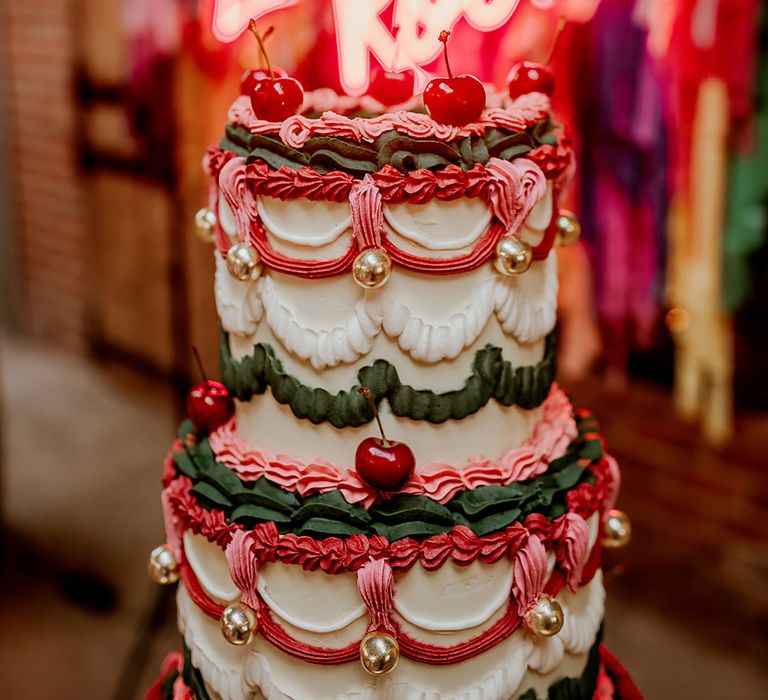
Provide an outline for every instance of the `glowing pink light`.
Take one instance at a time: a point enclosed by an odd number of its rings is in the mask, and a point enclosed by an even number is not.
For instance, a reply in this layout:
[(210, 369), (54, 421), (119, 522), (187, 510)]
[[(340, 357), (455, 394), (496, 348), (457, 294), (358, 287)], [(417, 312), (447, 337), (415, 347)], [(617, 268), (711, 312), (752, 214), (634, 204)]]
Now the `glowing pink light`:
[[(333, 3), (341, 84), (349, 95), (365, 94), (369, 84), (370, 65), (372, 56), (388, 71), (412, 70), (415, 76), (415, 90), (421, 92), (431, 76), (422, 68), (439, 57), (442, 47), (437, 37), (442, 29), (451, 29), (462, 18), (477, 31), (488, 32), (498, 29), (509, 21), (523, 0), (322, 0)], [(271, 12), (295, 5), (300, 0), (215, 0), (212, 31), (215, 37), (222, 42), (233, 42), (247, 27), (252, 18), (258, 19)], [(590, 17), (600, 0), (528, 0), (531, 5), (541, 10), (550, 10), (556, 6), (562, 16), (581, 22)], [(393, 9), (393, 25), (400, 29), (395, 33), (383, 23), (380, 15), (391, 5)]]
[(259, 18), (271, 12), (295, 5), (299, 0), (215, 0), (212, 28), (212, 32), (217, 39), (225, 43), (231, 42), (238, 38), (248, 26), (250, 20)]

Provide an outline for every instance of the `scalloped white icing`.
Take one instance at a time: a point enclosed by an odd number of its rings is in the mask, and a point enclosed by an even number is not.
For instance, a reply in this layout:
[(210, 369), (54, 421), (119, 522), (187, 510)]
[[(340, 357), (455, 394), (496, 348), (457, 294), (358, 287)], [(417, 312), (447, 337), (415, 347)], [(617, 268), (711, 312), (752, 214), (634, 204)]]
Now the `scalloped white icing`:
[(444, 202), (437, 206), (410, 203), (384, 204), (382, 208), (384, 217), (391, 229), (402, 237), (424, 249), (431, 251), (451, 251), (455, 253), (469, 248), (475, 244), (487, 230), (492, 218), (491, 208), (482, 199), (458, 199)]
[(513, 565), (508, 559), (490, 565), (477, 560), (466, 567), (460, 567), (450, 560), (434, 572), (428, 572), (420, 565), (413, 566), (407, 573), (395, 575), (396, 587), (394, 609), (409, 623), (428, 631), (439, 632), (463, 630), (483, 625), (498, 611), (508, 603), (512, 583)]
[[(243, 336), (252, 335), (262, 319), (286, 350), (318, 370), (356, 362), (370, 353), (377, 337), (382, 332), (397, 342), (401, 350), (414, 360), (432, 364), (457, 357), (462, 351), (475, 343), (494, 314), (504, 332), (523, 344), (539, 340), (553, 329), (556, 319), (556, 301), (558, 285), (556, 256), (553, 252), (544, 262), (535, 263), (526, 275), (516, 278), (480, 275), (461, 311), (454, 313), (444, 322), (433, 322), (417, 315), (411, 310), (409, 298), (397, 295), (387, 287), (367, 292), (360, 290), (356, 303), (342, 295), (343, 303), (352, 305), (343, 324), (328, 329), (323, 327), (323, 320), (298, 319), (298, 310), (289, 306), (287, 289), (277, 274), (264, 275), (255, 281), (242, 282), (232, 279), (221, 256), (217, 254), (215, 291), (218, 309), (225, 331)], [(302, 281), (307, 283), (307, 291), (319, 281)], [(416, 284), (408, 284), (415, 294), (419, 292)], [(430, 284), (434, 277), (423, 281)]]
[(200, 535), (196, 535), (188, 529), (183, 536), (184, 551), (188, 563), (195, 573), (202, 587), (218, 602), (225, 604), (240, 597), (240, 592), (232, 580), (225, 554), (219, 546)]
[(257, 199), (257, 209), (262, 222), (269, 233), (287, 243), (314, 248), (324, 247), (335, 241), (346, 231), (351, 228), (352, 215), (349, 203), (319, 200), (303, 205), (312, 212), (309, 219), (304, 208), (297, 208), (294, 200), (282, 200), (277, 198), (260, 196)]
[(321, 571), (312, 572), (301, 570), (301, 576), (297, 577), (297, 566), (273, 561), (262, 566), (259, 575), (258, 590), (271, 610), (288, 623), (305, 631), (325, 634), (343, 629), (367, 614), (367, 609), (358, 594), (355, 574), (347, 573), (330, 576)]
[(286, 656), (258, 637), (245, 649), (232, 647), (221, 637), (218, 622), (207, 618), (191, 601), (181, 585), (178, 594), (180, 624), (194, 664), (200, 670), (209, 686), (225, 700), (252, 700), (258, 688), (267, 700), (327, 700), (508, 700), (532, 687), (543, 690), (560, 676), (576, 676), (582, 672), (588, 651), (596, 637), (604, 611), (604, 589), (599, 571), (592, 582), (574, 594), (563, 593), (558, 598), (564, 608), (566, 623), (560, 634), (550, 639), (534, 639), (520, 630), (487, 652), (459, 664), (438, 667), (413, 662), (404, 658), (390, 676), (375, 678), (367, 675), (356, 661), (336, 666), (315, 666)]

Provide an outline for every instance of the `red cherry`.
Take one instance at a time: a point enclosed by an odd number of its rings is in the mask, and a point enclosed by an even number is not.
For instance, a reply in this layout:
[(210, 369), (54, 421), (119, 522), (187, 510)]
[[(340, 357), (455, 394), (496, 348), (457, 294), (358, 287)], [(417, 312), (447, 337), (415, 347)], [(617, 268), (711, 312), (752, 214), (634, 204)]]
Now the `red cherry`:
[[(241, 94), (249, 96), (254, 88), (257, 81), (266, 78), (271, 77), (268, 68), (259, 68), (251, 70), (246, 70), (241, 77)], [(284, 77), (288, 75), (286, 71), (280, 67), (274, 66), (272, 69), (273, 74), (278, 77)]]
[(409, 447), (403, 443), (388, 440), (385, 435), (376, 404), (369, 389), (365, 386), (358, 388), (358, 392), (369, 404), (376, 420), (381, 434), (381, 438), (368, 437), (361, 442), (356, 451), (355, 460), (355, 467), (358, 474), (363, 481), (377, 490), (390, 492), (399, 490), (408, 480), (415, 467), (415, 459), (413, 453)]
[(471, 75), (462, 75), (450, 78), (436, 78), (429, 81), (424, 93), (424, 102), (432, 118), (437, 122), (459, 126), (476, 121), (480, 118), (486, 103), (486, 94), (482, 83), (475, 77)]
[(406, 444), (375, 437), (368, 437), (361, 442), (357, 449), (355, 457), (355, 467), (358, 474), (363, 481), (375, 489), (387, 492), (396, 491), (403, 487), (410, 477), (415, 467), (415, 459), (412, 451)]
[(411, 99), (414, 93), (414, 77), (413, 72), (409, 70), (397, 72), (378, 70), (374, 72), (369, 87), (369, 94), (384, 105), (389, 106), (401, 104)]
[(227, 422), (234, 414), (234, 403), (226, 387), (218, 381), (206, 380), (194, 386), (189, 392), (187, 398), (187, 411), (188, 415), (197, 429), (202, 432), (209, 433)]
[(444, 45), (444, 56), (448, 78), (435, 78), (429, 81), (423, 95), (424, 102), (432, 118), (438, 122), (459, 126), (476, 121), (480, 118), (486, 103), (486, 95), (482, 83), (474, 76), (466, 74), (453, 77), (449, 63), (447, 45), (450, 32), (445, 30), (440, 32), (438, 39)]
[(507, 76), (509, 95), (513, 99), (527, 93), (538, 92), (551, 96), (555, 88), (555, 78), (548, 68), (538, 63), (527, 61), (523, 61), (514, 65)]
[(275, 78), (264, 78), (257, 81), (250, 95), (251, 104), (256, 117), (267, 121), (275, 122), (282, 121), (297, 113), (303, 104), (304, 96), (301, 84), (295, 79), (289, 77)]

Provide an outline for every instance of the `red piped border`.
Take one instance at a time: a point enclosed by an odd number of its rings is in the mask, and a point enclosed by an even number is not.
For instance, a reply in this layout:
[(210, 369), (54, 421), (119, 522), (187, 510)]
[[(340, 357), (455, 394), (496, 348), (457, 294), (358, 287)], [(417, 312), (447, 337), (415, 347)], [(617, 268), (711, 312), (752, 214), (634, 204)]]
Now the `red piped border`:
[[(418, 563), (428, 570), (435, 570), (450, 559), (462, 567), (478, 560), (491, 564), (507, 556), (513, 556), (529, 535), (536, 535), (545, 543), (557, 542), (564, 535), (565, 515), (550, 522), (544, 515), (534, 513), (526, 517), (523, 523), (515, 523), (503, 530), (480, 537), (464, 526), (456, 526), (450, 531), (419, 540), (406, 538), (392, 542), (381, 536), (352, 535), (346, 538), (332, 537), (320, 539), (292, 534), (280, 534), (273, 522), (260, 524), (253, 528), (252, 556), (261, 563), (274, 562), (297, 565), (308, 571), (321, 570), (330, 574), (358, 571), (370, 558), (385, 559), (395, 573), (406, 571)], [(188, 529), (223, 548), (230, 542), (235, 531), (247, 529), (238, 524), (228, 523), (222, 510), (205, 510), (190, 492), (193, 484), (189, 478), (181, 476), (169, 483), (164, 491), (164, 502), (169, 510), (167, 520), (175, 530), (166, 534), (179, 540)], [(604, 458), (590, 468), (596, 479), (594, 484), (583, 483), (567, 494), (568, 511), (587, 519), (596, 512), (604, 512), (611, 492), (611, 471), (608, 459)], [(593, 551), (582, 576), (582, 585), (590, 580), (599, 566), (600, 556)]]
[[(445, 201), (466, 197), (484, 197), (488, 191), (490, 178), (484, 166), (479, 164), (467, 171), (453, 164), (440, 171), (422, 169), (403, 173), (388, 164), (372, 175), (384, 202), (424, 204), (434, 198)], [(247, 166), (247, 177), (254, 194), (269, 196), (284, 200), (301, 198), (339, 202), (346, 201), (357, 178), (343, 171), (333, 171), (323, 175), (306, 166), (296, 169), (285, 166), (273, 170), (264, 161), (258, 160)], [(525, 158), (537, 164), (549, 180), (557, 180), (567, 172), (573, 160), (573, 153), (568, 141), (564, 140), (557, 146), (542, 145), (527, 154)], [(215, 146), (208, 149), (206, 160), (208, 173), (216, 181), (221, 170), (236, 154)]]
[[(443, 647), (427, 644), (408, 636), (395, 621), (390, 620), (396, 632), (401, 654), (415, 661), (432, 665), (454, 664), (484, 653), (513, 634), (522, 623), (514, 605), (510, 604), (505, 615), (491, 627), (470, 640), (448, 647)], [(329, 648), (306, 644), (291, 636), (273, 619), (268, 607), (260, 596), (256, 594), (259, 601), (259, 621), (258, 632), (264, 639), (284, 653), (305, 662), (323, 665), (334, 665), (354, 661), (359, 655), (360, 642), (354, 642), (343, 648)], [(219, 620), (226, 606), (213, 601), (203, 589), (188, 563), (184, 560), (180, 564), (181, 579), (192, 601), (207, 615), (213, 619)]]

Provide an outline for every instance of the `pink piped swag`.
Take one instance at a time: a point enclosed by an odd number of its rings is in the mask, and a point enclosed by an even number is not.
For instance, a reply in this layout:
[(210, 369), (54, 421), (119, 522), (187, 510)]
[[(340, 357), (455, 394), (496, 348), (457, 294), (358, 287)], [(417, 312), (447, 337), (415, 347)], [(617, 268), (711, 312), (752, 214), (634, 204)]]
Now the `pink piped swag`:
[(394, 606), (395, 586), (392, 569), (386, 560), (372, 558), (357, 571), (357, 584), (360, 595), (368, 610), (370, 621), (366, 632), (384, 631), (394, 636), (396, 632), (391, 619), (391, 612)]
[(241, 602), (257, 613), (260, 606), (258, 592), (259, 571), (260, 563), (258, 559), (253, 556), (250, 550), (251, 536), (243, 530), (233, 532), (231, 540), (225, 550), (226, 557), (231, 577), (236, 586), (241, 592)]
[[(530, 158), (520, 158), (511, 162), (492, 158), (485, 167), (477, 166), (467, 173), (455, 168), (442, 173), (421, 171), (395, 176), (390, 168), (358, 180), (345, 173), (336, 172), (321, 176), (308, 168), (271, 170), (262, 162), (246, 164), (246, 159), (234, 156), (227, 159), (211, 153), (207, 159), (214, 178), (234, 216), (237, 228), (237, 243), (249, 243), (255, 247), (265, 267), (288, 274), (310, 278), (328, 277), (349, 271), (358, 252), (371, 247), (384, 248), (395, 263), (406, 269), (429, 274), (454, 274), (474, 270), (489, 261), (495, 253), (495, 245), (503, 236), (518, 236), (525, 220), (546, 191), (547, 177), (532, 153)], [(425, 201), (421, 193), (435, 190), (439, 184), (446, 200), (469, 192), (462, 182), (469, 184), (471, 179), (477, 194), (486, 200), (494, 216), (489, 227), (472, 249), (452, 257), (433, 258), (403, 249), (385, 234), (382, 206), (387, 201)], [(330, 259), (300, 259), (278, 252), (272, 245), (269, 234), (258, 215), (257, 196), (274, 196), (283, 199), (305, 196), (309, 198), (349, 202), (353, 221), (351, 246), (340, 256)], [(548, 256), (554, 243), (555, 219), (553, 216), (544, 238), (533, 250), (533, 260), (543, 260)], [(219, 224), (215, 243), (220, 253), (225, 256), (233, 242)], [(407, 178), (400, 189), (393, 177)]]

